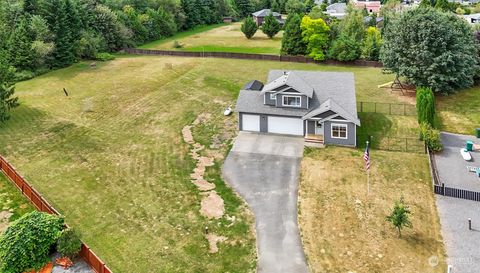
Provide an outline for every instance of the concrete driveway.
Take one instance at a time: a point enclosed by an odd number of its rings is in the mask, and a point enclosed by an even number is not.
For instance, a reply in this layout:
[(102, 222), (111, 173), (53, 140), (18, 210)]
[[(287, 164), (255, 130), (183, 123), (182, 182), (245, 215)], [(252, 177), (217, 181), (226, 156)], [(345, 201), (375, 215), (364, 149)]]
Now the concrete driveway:
[(229, 155), (224, 163), (223, 172), (224, 179), (246, 200), (255, 215), (257, 236), (257, 243), (259, 259), (257, 271), (261, 273), (301, 273), (308, 272), (308, 268), (300, 237), (297, 221), (297, 195), (300, 164), (303, 153), (304, 141), (302, 137), (294, 137), (267, 135), (240, 132)]

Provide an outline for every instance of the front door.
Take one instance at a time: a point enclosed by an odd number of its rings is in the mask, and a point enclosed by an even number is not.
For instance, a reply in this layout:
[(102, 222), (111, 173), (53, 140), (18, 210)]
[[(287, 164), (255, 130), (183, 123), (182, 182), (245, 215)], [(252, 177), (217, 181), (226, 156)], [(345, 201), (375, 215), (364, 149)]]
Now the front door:
[(315, 133), (316, 135), (323, 136), (324, 134), (324, 129), (323, 122), (321, 122), (317, 121), (316, 124), (315, 129)]

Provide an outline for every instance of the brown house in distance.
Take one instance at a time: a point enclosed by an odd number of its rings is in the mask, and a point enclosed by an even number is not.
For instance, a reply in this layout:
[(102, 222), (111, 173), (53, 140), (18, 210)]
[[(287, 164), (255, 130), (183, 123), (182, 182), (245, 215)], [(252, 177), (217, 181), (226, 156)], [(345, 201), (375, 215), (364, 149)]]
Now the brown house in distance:
[(256, 22), (257, 26), (261, 26), (262, 25), (265, 18), (267, 16), (273, 13), (273, 15), (281, 25), (284, 25), (285, 22), (284, 21), (279, 13), (275, 12), (273, 12), (269, 9), (264, 9), (253, 13), (252, 13), (254, 21)]

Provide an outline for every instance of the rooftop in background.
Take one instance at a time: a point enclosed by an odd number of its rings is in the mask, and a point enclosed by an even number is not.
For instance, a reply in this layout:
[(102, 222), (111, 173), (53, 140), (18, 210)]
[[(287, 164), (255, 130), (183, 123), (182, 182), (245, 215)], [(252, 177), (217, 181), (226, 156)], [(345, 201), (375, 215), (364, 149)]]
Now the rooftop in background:
[(254, 13), (252, 13), (253, 16), (260, 17), (265, 17), (271, 14), (273, 14), (274, 17), (281, 17), (281, 14), (276, 12), (273, 12), (269, 9), (264, 9), (259, 11), (258, 11)]

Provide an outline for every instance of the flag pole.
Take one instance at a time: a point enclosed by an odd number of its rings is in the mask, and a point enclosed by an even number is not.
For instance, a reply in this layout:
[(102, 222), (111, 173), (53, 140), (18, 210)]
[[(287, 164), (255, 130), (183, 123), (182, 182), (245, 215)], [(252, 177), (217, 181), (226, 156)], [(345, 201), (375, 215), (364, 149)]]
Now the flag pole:
[[(368, 168), (367, 171), (367, 197), (370, 193), (370, 168)], [(369, 149), (369, 141), (366, 141), (367, 149)]]

